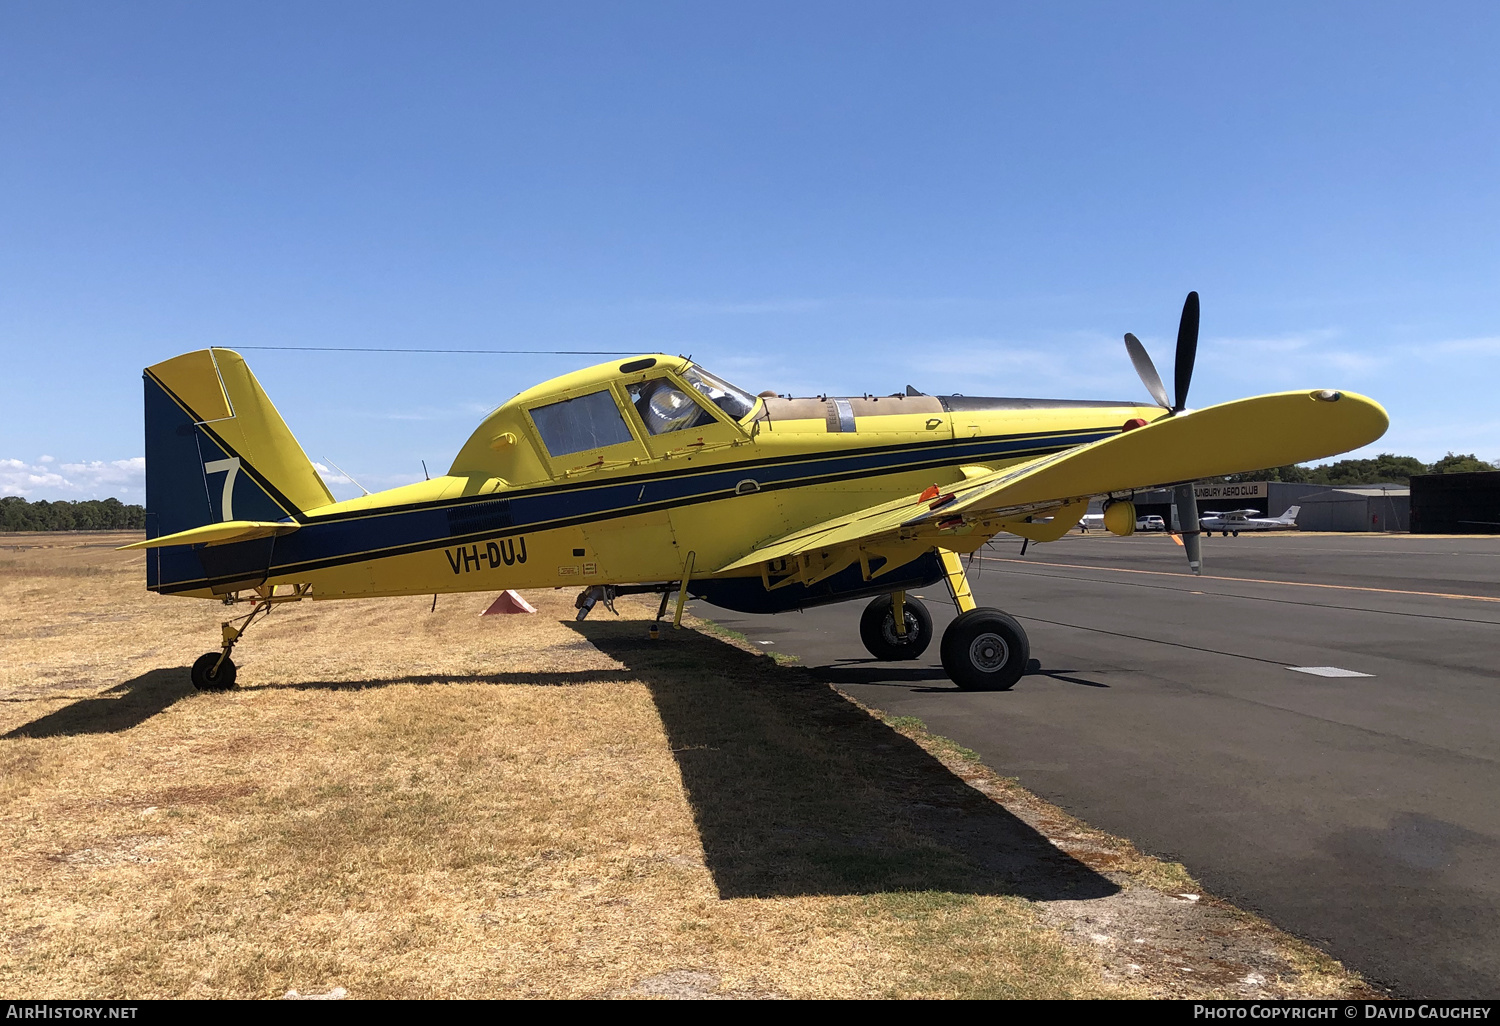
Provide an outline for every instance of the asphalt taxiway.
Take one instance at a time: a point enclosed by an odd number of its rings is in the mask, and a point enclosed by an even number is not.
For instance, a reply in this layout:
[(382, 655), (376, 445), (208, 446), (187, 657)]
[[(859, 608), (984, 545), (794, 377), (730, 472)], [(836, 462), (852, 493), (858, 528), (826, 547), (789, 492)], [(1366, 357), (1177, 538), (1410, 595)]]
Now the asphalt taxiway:
[[(976, 559), (969, 576), (978, 602), (1010, 611), (1026, 627), (1038, 668), (1007, 693), (964, 693), (953, 687), (941, 669), (936, 641), (921, 659), (900, 664), (871, 661), (856, 632), (863, 601), (775, 616), (749, 616), (694, 602), (694, 610), (775, 651), (797, 656), (865, 704), (911, 717), (977, 751), (991, 767), (1096, 826), (1130, 838), (1144, 850), (1182, 861), (1211, 891), (1322, 947), (1401, 996), (1500, 997), (1500, 537), (1289, 534), (1208, 539), (1203, 577), (1187, 575), (1181, 549), (1167, 536), (1071, 536), (1020, 555), (1020, 542), (998, 541)], [(942, 584), (923, 589), (938, 636), (955, 614)], [(1323, 676), (1290, 667), (1330, 667), (1364, 676)]]

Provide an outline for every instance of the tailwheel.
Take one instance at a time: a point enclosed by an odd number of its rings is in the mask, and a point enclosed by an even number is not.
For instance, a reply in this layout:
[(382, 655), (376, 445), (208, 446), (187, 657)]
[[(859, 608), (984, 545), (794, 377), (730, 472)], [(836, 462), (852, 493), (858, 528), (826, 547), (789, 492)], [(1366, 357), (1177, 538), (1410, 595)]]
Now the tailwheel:
[(1029, 641), (1024, 630), (1016, 620), (999, 609), (979, 607), (959, 615), (945, 631), (941, 645), (941, 661), (950, 678), (963, 690), (986, 691), (1008, 690), (1018, 682), (1025, 671), (1029, 660)]
[(237, 669), (232, 659), (224, 651), (212, 651), (200, 656), (193, 665), (191, 671), (191, 679), (194, 687), (201, 691), (225, 691), (233, 688), (235, 684)]
[(897, 632), (894, 596), (886, 595), (877, 597), (867, 605), (860, 619), (860, 637), (867, 650), (877, 659), (891, 661), (916, 659), (927, 649), (933, 636), (932, 617), (920, 602), (908, 596), (901, 602), (904, 632)]

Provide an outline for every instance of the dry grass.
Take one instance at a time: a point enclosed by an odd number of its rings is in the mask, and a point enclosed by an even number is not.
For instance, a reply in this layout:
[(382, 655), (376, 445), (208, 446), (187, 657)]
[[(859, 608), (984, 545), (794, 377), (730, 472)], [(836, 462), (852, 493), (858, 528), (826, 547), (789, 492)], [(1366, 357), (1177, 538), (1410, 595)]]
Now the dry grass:
[[(286, 606), (255, 627), (236, 654), (242, 687), (224, 695), (194, 693), (185, 668), (215, 641), (220, 607), (146, 594), (141, 556), (111, 550), (123, 537), (0, 536), (0, 989), (42, 997), (251, 997), (346, 988), (353, 997), (620, 996), (1093, 996), (1248, 992), (1223, 972), (1184, 982), (1149, 960), (1133, 971), (1078, 930), (1103, 914), (1166, 923), (1178, 911), (1156, 907), (1190, 878), (1058, 813), (911, 722), (889, 726), (802, 670), (778, 666), (741, 644), (686, 630), (649, 643), (639, 620), (569, 622), (570, 594), (530, 593), (541, 615), (478, 618), (491, 596), (402, 599)], [(1230, 909), (1215, 912), (1265, 953), (1261, 994), (1347, 992), (1359, 985), (1336, 966)]]

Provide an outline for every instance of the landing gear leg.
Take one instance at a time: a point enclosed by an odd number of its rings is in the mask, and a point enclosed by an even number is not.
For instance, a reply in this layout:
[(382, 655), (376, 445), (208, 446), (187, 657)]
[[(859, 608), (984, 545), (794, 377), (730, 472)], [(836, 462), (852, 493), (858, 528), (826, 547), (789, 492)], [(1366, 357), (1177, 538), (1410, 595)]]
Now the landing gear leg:
[(938, 552), (944, 569), (946, 583), (953, 601), (959, 613), (964, 614), (976, 608), (961, 560), (956, 552), (939, 548)]
[(1029, 641), (1024, 630), (1016, 620), (999, 609), (976, 606), (959, 558), (955, 552), (939, 549), (949, 590), (960, 615), (947, 627), (941, 642), (941, 657), (944, 669), (959, 688), (965, 690), (1009, 690), (1025, 672), (1030, 658)]
[(931, 615), (920, 602), (898, 590), (889, 596), (878, 596), (869, 603), (861, 617), (860, 626), (861, 639), (868, 651), (877, 659), (891, 661), (917, 659), (928, 647), (933, 633)]
[[(234, 647), (255, 620), (269, 613), (274, 606), (285, 602), (298, 601), (310, 594), (310, 585), (294, 585), (292, 593), (276, 595), (274, 585), (257, 590), (249, 614), (222, 623), (222, 642), (220, 651), (205, 653), (194, 662), (190, 675), (194, 687), (201, 691), (227, 691), (235, 686), (237, 668), (231, 656)], [(226, 605), (241, 600), (233, 595), (225, 599)]]
[(234, 688), (238, 668), (230, 656), (234, 646), (255, 619), (269, 610), (269, 604), (256, 604), (249, 614), (242, 618), (243, 622), (237, 628), (234, 621), (227, 621), (222, 624), (222, 643), (220, 652), (208, 652), (198, 658), (193, 665), (191, 672), (192, 683), (199, 691), (224, 691)]

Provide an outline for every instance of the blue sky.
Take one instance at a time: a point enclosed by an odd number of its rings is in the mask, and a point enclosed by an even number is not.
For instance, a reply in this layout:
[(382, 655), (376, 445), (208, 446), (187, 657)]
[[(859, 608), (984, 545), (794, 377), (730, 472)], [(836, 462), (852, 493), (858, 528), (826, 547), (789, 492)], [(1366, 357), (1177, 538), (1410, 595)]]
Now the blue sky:
[[(1387, 404), (1393, 428), (1374, 448), (1434, 459), (1450, 449), (1500, 459), (1500, 122), (1500, 8), (1493, 4), (926, 4), (78, 3), (5, 1), (0, 26), (0, 491), (37, 498), (142, 497), (141, 367), (203, 345), (681, 351), (752, 390), (855, 393), (895, 390), (1144, 399), (1119, 338), (1129, 329), (1149, 344), (1167, 380), (1178, 311), (1189, 288), (1203, 294), (1203, 336), (1191, 405), (1303, 385), (1361, 390)], [(260, 352), (243, 352), (312, 458), (337, 463), (374, 490), (445, 467), (484, 413), (521, 389), (595, 358)]]

